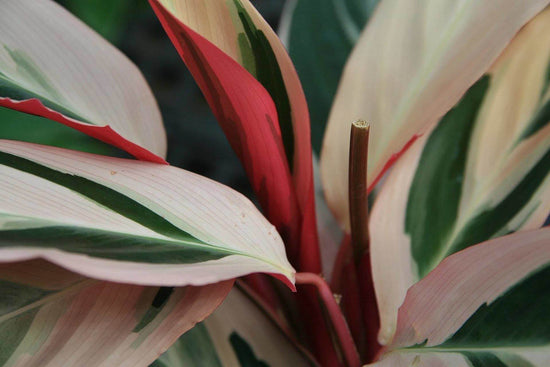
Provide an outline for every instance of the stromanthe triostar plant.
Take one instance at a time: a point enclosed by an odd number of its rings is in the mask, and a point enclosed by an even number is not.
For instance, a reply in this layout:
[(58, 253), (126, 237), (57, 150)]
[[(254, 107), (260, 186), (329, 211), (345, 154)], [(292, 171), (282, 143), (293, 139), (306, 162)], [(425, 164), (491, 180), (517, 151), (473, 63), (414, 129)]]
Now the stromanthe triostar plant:
[[(283, 20), (286, 41), (299, 73), (280, 40), (248, 0), (149, 0), (152, 9), (195, 79), (245, 169), (263, 214), (241, 194), (215, 182), (166, 163), (166, 138), (157, 104), (136, 66), (103, 39), (52, 0), (4, 1), (0, 15), (0, 106), (54, 120), (128, 152), (138, 160), (109, 157), (11, 140), (0, 140), (0, 366), (362, 366), (547, 366), (550, 362), (550, 295), (550, 230), (541, 227), (550, 211), (550, 11), (547, 0), (450, 1), (318, 1), (319, 12), (307, 12), (309, 0), (289, 1)], [(332, 240), (339, 234), (328, 233), (322, 199), (316, 198), (308, 108), (298, 75), (307, 64), (305, 87), (308, 100), (319, 101), (335, 93), (321, 152), (320, 167), (326, 202), (344, 234), (340, 245)], [(343, 31), (348, 47), (339, 47), (342, 37), (316, 37), (317, 32), (300, 32), (304, 24), (315, 24), (319, 16), (321, 24)], [(329, 73), (342, 74), (338, 89), (324, 81), (325, 55), (348, 61)], [(298, 45), (311, 45), (311, 52), (293, 52)], [(369, 216), (368, 199), (374, 202)]]

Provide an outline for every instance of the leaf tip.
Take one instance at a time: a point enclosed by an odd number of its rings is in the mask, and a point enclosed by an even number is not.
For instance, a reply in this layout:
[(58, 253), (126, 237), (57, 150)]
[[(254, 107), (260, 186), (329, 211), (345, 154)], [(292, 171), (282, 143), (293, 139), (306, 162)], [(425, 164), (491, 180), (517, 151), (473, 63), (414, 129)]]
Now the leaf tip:
[(278, 273), (269, 273), (269, 276), (270, 275), (277, 279), (281, 281), (287, 286), (289, 287), (292, 292), (296, 292), (295, 279), (296, 272), (292, 267), (290, 272), (286, 274)]

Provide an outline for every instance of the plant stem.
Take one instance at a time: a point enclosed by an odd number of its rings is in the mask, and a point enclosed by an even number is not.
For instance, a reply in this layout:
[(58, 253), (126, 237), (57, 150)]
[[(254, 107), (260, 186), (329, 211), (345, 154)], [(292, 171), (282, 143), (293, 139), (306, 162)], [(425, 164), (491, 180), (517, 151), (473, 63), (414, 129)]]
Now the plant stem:
[[(363, 328), (359, 327), (354, 328), (354, 336), (361, 352), (361, 356), (367, 362), (371, 362), (381, 346), (377, 343), (377, 335), (379, 327), (378, 310), (374, 289), (370, 260), (369, 246), (368, 199), (367, 172), (370, 128), (365, 121), (359, 120), (352, 124), (350, 136), (349, 170), (348, 185), (351, 245), (353, 253), (353, 263), (350, 259), (348, 264), (344, 264), (343, 268), (349, 281), (343, 289), (343, 301), (348, 302), (346, 316), (362, 323)], [(362, 315), (357, 315), (357, 298)], [(356, 277), (350, 276), (350, 272), (355, 273)]]
[(369, 245), (368, 216), (367, 166), (368, 158), (368, 147), (370, 127), (365, 121), (359, 120), (352, 123), (350, 138), (349, 171), (348, 182), (348, 187), (350, 218), (351, 241), (353, 249), (353, 255), (356, 265), (360, 262), (363, 255), (368, 251)]
[(299, 284), (315, 286), (318, 292), (320, 298), (323, 302), (335, 332), (341, 344), (343, 354), (347, 364), (350, 367), (359, 367), (361, 364), (354, 342), (347, 324), (335, 299), (327, 283), (318, 275), (311, 273), (296, 273), (296, 283)]

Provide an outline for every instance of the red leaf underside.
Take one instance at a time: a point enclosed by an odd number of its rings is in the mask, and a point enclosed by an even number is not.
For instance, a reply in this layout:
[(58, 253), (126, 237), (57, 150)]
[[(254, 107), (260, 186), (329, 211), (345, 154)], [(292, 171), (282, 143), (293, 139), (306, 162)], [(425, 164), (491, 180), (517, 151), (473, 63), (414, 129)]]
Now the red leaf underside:
[(275, 106), (268, 92), (249, 72), (209, 41), (178, 20), (155, 0), (149, 0), (152, 6), (170, 38), (201, 89), (234, 150), (241, 161), (267, 218), (275, 225), (285, 241), (291, 262), (297, 263), (302, 216), (299, 208), (284, 150)]
[(163, 164), (168, 164), (163, 158), (136, 144), (128, 140), (112, 129), (109, 125), (103, 126), (93, 125), (75, 120), (45, 106), (40, 100), (35, 98), (21, 101), (16, 101), (9, 98), (0, 98), (0, 106), (26, 113), (42, 117), (58, 122), (88, 135), (125, 151), (140, 160)]

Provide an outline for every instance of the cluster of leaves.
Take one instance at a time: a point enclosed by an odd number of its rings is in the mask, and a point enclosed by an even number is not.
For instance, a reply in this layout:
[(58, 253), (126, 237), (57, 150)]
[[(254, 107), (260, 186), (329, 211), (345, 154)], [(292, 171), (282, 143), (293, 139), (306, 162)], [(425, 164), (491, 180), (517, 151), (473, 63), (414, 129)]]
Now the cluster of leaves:
[[(354, 367), (366, 362), (376, 366), (545, 366), (550, 364), (550, 296), (550, 229), (541, 228), (550, 210), (550, 13), (547, 0), (500, 1), (321, 0), (289, 0), (280, 33), (289, 51), (248, 0), (149, 0), (150, 5), (201, 90), (246, 171), (263, 213), (242, 195), (218, 183), (166, 164), (166, 138), (156, 101), (136, 66), (106, 41), (52, 0), (5, 0), (0, 15), (0, 106), (40, 117), (43, 125), (55, 121), (124, 151), (138, 159), (123, 159), (13, 140), (0, 140), (0, 366), (292, 366), (313, 365)], [(356, 178), (374, 202), (370, 218), (356, 217), (357, 202), (350, 200), (350, 123), (359, 118), (369, 121), (368, 171)], [(312, 150), (318, 151), (324, 133), (319, 167), (325, 200), (315, 194)], [(359, 244), (357, 231), (371, 231), (367, 249)], [(270, 277), (255, 274), (268, 273), (296, 291), (293, 295)], [(110, 154), (105, 145), (91, 145), (88, 150)], [(313, 150), (306, 96), (312, 113)], [(293, 63), (303, 77), (304, 92)], [(339, 308), (331, 292), (341, 295)], [(247, 276), (233, 288), (234, 279)]]

